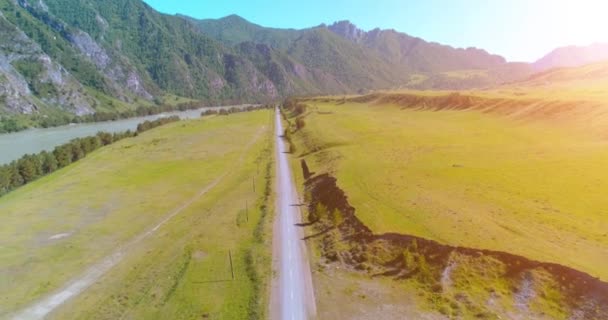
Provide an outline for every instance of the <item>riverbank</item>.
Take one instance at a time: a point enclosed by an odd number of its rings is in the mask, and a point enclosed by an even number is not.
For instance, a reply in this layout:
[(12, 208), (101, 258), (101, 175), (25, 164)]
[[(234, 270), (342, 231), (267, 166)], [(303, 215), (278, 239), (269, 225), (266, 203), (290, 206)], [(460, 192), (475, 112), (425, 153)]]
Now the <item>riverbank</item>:
[(234, 108), (243, 108), (249, 105), (238, 105), (234, 106), (227, 106), (207, 107), (191, 110), (167, 112), (154, 115), (144, 116), (112, 121), (72, 124), (57, 127), (47, 128), (34, 128), (13, 133), (4, 134), (0, 134), (0, 165), (9, 163), (14, 160), (18, 159), (24, 155), (38, 153), (42, 151), (51, 151), (52, 149), (73, 139), (94, 135), (98, 132), (102, 131), (112, 133), (121, 132), (129, 130), (134, 131), (139, 123), (146, 121), (152, 121), (162, 117), (178, 116), (182, 119), (192, 119), (200, 117), (202, 112), (208, 110), (218, 110)]

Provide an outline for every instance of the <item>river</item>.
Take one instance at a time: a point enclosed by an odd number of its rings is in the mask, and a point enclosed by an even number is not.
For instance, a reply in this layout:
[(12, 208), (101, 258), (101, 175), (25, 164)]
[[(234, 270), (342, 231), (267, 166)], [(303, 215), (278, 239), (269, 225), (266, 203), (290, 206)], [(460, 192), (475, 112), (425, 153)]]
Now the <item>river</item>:
[(44, 150), (51, 151), (57, 146), (76, 138), (94, 135), (98, 132), (103, 131), (112, 133), (130, 130), (134, 131), (138, 124), (146, 120), (153, 120), (163, 117), (176, 115), (183, 119), (190, 119), (199, 118), (202, 111), (209, 109), (213, 109), (217, 110), (227, 108), (231, 108), (232, 106), (205, 108), (193, 110), (166, 112), (161, 114), (149, 116), (124, 119), (115, 121), (73, 124), (63, 126), (48, 128), (35, 128), (14, 133), (4, 134), (0, 134), (0, 165), (5, 164), (17, 159), (26, 154), (31, 154), (40, 152)]

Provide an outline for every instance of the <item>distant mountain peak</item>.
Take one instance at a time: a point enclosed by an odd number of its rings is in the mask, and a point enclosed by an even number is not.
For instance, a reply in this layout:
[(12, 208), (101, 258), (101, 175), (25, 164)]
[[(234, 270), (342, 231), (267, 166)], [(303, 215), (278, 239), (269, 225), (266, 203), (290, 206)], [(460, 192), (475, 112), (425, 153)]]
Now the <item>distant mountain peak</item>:
[(338, 20), (340, 21), (336, 21), (331, 25), (334, 26), (347, 26), (351, 28), (358, 28), (356, 25), (349, 20)]
[(230, 20), (241, 21), (245, 21), (249, 22), (246, 19), (236, 14), (233, 14), (220, 18), (220, 20)]
[(608, 43), (595, 43), (588, 46), (567, 46), (558, 48), (554, 50), (534, 63), (533, 66), (535, 70), (542, 71), (558, 67), (576, 67), (592, 63), (608, 60)]
[(328, 29), (333, 32), (345, 38), (353, 41), (358, 42), (365, 36), (366, 32), (360, 29), (354, 24), (347, 20), (341, 20), (343, 21), (338, 21), (329, 26)]
[(180, 17), (194, 22), (204, 21), (208, 21), (219, 22), (226, 24), (226, 23), (230, 24), (249, 25), (256, 25), (244, 18), (236, 14), (231, 14), (220, 18), (214, 19), (208, 18), (210, 19), (198, 19), (185, 15), (178, 14), (176, 15)]

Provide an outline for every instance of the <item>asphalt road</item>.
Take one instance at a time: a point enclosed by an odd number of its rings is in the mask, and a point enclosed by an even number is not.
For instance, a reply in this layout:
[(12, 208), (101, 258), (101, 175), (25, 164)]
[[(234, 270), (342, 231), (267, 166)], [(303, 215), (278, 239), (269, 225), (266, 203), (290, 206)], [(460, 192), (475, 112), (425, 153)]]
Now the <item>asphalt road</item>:
[(288, 147), (282, 138), (283, 130), (279, 110), (276, 114), (277, 189), (277, 214), (274, 226), (274, 242), (273, 246), (274, 268), (278, 273), (273, 286), (271, 313), (272, 318), (278, 320), (297, 320), (314, 319), (316, 312), (315, 301), (310, 267), (307, 257), (307, 252), (302, 228), (296, 225), (301, 222), (301, 215), (297, 193), (292, 177), (288, 161)]

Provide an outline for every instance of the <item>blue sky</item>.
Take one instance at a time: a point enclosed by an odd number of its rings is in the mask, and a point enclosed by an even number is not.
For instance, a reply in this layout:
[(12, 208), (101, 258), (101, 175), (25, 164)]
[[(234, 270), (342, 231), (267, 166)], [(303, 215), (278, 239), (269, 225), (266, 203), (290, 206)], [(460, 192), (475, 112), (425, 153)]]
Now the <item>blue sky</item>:
[(219, 18), (231, 14), (237, 14), (252, 22), (268, 27), (291, 28), (304, 28), (341, 20), (349, 20), (366, 31), (378, 27), (385, 29), (390, 28), (432, 41), (459, 47), (475, 46), (506, 57), (509, 61), (534, 61), (558, 46), (573, 45), (586, 45), (596, 42), (608, 42), (608, 0), (579, 0), (575, 1), (557, 0), (424, 0), (417, 1), (403, 0), (304, 0), (292, 1), (250, 0), (145, 0), (149, 5), (162, 12), (172, 14), (179, 13), (198, 18)]

